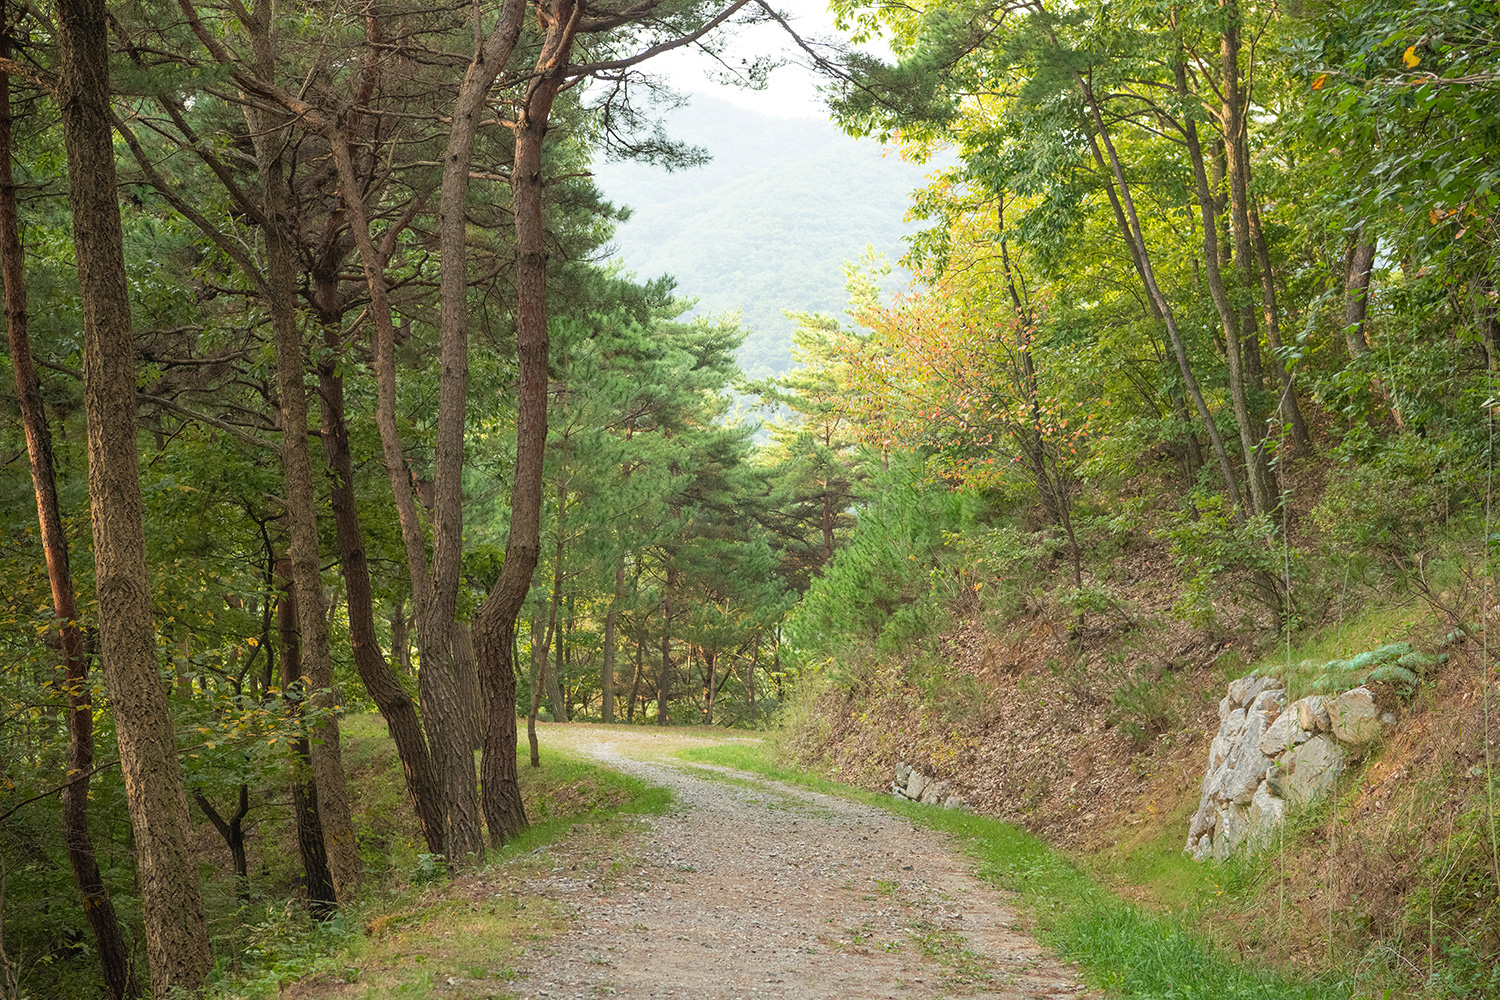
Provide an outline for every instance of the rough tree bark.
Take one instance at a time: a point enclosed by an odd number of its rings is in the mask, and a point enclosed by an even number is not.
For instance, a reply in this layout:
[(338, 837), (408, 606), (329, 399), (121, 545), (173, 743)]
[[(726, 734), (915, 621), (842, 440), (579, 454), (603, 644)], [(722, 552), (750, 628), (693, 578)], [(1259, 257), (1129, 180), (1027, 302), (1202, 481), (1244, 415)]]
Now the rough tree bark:
[(157, 669), (156, 640), (146, 563), (136, 435), (136, 376), (109, 103), (107, 16), (103, 0), (59, 0), (56, 10), (60, 47), (59, 98), (69, 174), (69, 196), (85, 338), (83, 363), (90, 494), (101, 653), (115, 717), (122, 772), (137, 849), (140, 890), (152, 989), (161, 994), (175, 988), (194, 993), (201, 989), (212, 961), (200, 888), (191, 855), (189, 810), (175, 748), (167, 697)]
[(337, 359), (342, 345), (337, 327), (325, 323), (325, 344), (330, 351), (318, 365), (322, 414), (322, 440), (331, 480), (331, 503), (337, 531), (341, 567), (347, 593), (350, 638), (356, 666), (367, 690), (385, 719), (403, 767), (407, 791), (431, 854), (445, 853), (443, 812), (437, 778), (415, 705), (381, 651), (375, 631), (373, 600), (368, 565), (353, 487), (353, 472), (345, 410), (345, 399), (342, 376), (338, 374)]
[(516, 143), (512, 180), (516, 252), (518, 370), (517, 451), (507, 547), (502, 572), (475, 617), (475, 640), (489, 707), (482, 776), (484, 809), (492, 843), (501, 844), (526, 825), (516, 774), (515, 666), (512, 657), (517, 616), (524, 604), (539, 557), (544, 454), (547, 435), (548, 341), (546, 289), (547, 258), (543, 204), (542, 149), (551, 108), (562, 83), (582, 9), (570, 0), (547, 0), (537, 12), (545, 33), (535, 70), (513, 127)]
[[(62, 793), (63, 834), (69, 858), (95, 942), (107, 988), (115, 1000), (140, 994), (131, 966), (130, 955), (108, 890), (102, 879), (87, 822), (88, 789), (95, 751), (88, 660), (78, 622), (67, 540), (61, 519), (50, 434), (29, 338), (29, 321), (15, 182), (12, 169), (13, 130), (9, 74), (0, 71), (0, 272), (3, 276), (7, 329), (11, 362), (36, 499), (39, 529), (63, 654), (68, 703), (68, 774), (71, 780)], [(8, 12), (0, 1), (0, 57), (11, 57)]]
[[(309, 741), (304, 735), (292, 742), (293, 776), (289, 787), (305, 878), (305, 889), (311, 911), (320, 918), (330, 915), (338, 906), (335, 878), (331, 870), (319, 805), (320, 797), (313, 775)], [(276, 563), (277, 591), (276, 615), (279, 639), (282, 689), (292, 711), (300, 716), (302, 703), (308, 692), (298, 683), (305, 680), (301, 659), (300, 618), (290, 560), (283, 558)]]
[[(300, 630), (302, 663), (311, 687), (313, 704), (323, 710), (314, 728), (311, 757), (328, 857), (338, 901), (351, 900), (359, 888), (360, 860), (352, 822), (352, 811), (341, 756), (339, 727), (332, 702), (333, 670), (325, 607), (308, 428), (308, 411), (301, 333), (296, 314), (297, 261), (291, 236), (293, 224), (287, 209), (284, 155), (290, 134), (290, 121), (280, 114), (247, 108), (262, 190), (262, 208), (269, 224), (264, 228), (267, 300), (273, 334), (290, 544), (289, 551)], [(276, 78), (276, 53), (272, 36), (273, 0), (259, 0), (243, 21), (250, 35), (255, 74), (273, 85)]]

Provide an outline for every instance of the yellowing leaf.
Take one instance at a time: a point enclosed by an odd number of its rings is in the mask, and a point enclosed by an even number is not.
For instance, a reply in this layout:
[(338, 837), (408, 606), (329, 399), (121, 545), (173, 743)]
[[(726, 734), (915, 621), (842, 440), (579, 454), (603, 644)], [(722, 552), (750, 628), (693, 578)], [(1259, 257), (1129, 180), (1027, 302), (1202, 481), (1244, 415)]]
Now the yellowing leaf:
[(1312, 89), (1317, 90), (1322, 89), (1325, 85), (1329, 75), (1325, 73), (1315, 77), (1312, 83)]
[(1414, 68), (1420, 64), (1421, 58), (1415, 54), (1415, 46), (1408, 46), (1402, 56), (1404, 64), (1409, 68)]

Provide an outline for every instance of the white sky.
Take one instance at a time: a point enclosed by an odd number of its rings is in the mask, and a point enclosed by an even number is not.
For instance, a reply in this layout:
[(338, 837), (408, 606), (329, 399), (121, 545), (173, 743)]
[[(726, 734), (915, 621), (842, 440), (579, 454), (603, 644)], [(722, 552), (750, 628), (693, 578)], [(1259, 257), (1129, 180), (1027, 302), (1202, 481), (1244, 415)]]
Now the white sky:
[[(796, 48), (777, 24), (764, 24), (750, 28), (732, 27), (730, 54), (735, 60), (774, 55), (788, 62), (772, 72), (768, 87), (760, 92), (717, 82), (712, 74), (723, 69), (691, 47), (666, 53), (651, 60), (646, 72), (663, 78), (675, 89), (688, 93), (704, 93), (766, 116), (824, 119), (828, 116), (818, 91), (819, 78), (805, 66), (807, 56)], [(839, 35), (826, 8), (826, 0), (775, 0), (775, 5), (804, 39), (823, 39)], [(880, 44), (860, 47), (889, 58), (889, 50)]]

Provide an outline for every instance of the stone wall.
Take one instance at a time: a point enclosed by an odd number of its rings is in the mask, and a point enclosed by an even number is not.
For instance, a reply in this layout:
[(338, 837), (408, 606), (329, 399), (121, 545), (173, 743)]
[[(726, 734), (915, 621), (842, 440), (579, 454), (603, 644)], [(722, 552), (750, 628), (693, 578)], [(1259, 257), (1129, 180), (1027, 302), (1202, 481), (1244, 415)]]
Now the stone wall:
[(931, 777), (903, 762), (896, 766), (894, 779), (890, 787), (894, 797), (903, 801), (912, 801), (949, 808), (964, 808), (967, 804), (962, 796), (951, 790), (948, 782)]
[(1396, 717), (1377, 708), (1374, 694), (1363, 685), (1336, 695), (1311, 695), (1289, 705), (1282, 683), (1278, 678), (1253, 676), (1232, 681), (1219, 707), (1220, 727), (1211, 747), (1199, 808), (1192, 819), (1185, 848), (1194, 858), (1222, 860), (1235, 853), (1267, 846), (1288, 813), (1304, 809), (1323, 799), (1343, 772), (1348, 748), (1373, 741)]

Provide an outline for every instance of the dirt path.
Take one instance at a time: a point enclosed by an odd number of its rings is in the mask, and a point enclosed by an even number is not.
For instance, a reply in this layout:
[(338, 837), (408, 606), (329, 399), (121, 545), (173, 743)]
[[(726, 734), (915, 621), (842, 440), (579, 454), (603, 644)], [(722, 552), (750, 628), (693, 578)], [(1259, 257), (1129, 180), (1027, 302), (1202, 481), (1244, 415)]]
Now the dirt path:
[(680, 747), (713, 741), (688, 734), (582, 726), (550, 726), (543, 729), (543, 747), (567, 748), (672, 790), (677, 800), (669, 814), (655, 818), (625, 859), (586, 857), (587, 846), (555, 845), (551, 873), (539, 872), (527, 890), (556, 900), (576, 915), (573, 929), (530, 950), (510, 988), (525, 998), (664, 998), (706, 1000), (972, 997), (987, 998), (1072, 998), (1084, 992), (1070, 969), (1013, 926), (1016, 917), (1001, 895), (971, 876), (972, 863), (952, 851), (941, 836), (885, 812), (736, 772), (693, 765), (670, 757)]

